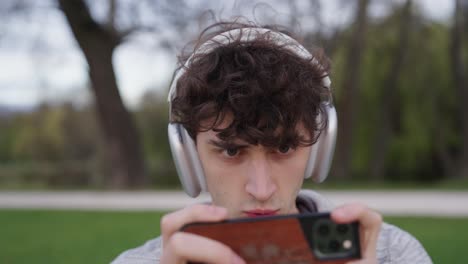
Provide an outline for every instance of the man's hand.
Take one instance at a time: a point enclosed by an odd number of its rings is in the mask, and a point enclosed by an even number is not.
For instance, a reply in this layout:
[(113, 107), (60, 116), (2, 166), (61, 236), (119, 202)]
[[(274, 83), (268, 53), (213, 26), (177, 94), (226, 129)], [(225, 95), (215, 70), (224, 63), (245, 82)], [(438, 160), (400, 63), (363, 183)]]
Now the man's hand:
[(223, 244), (213, 240), (192, 234), (181, 232), (178, 230), (184, 225), (192, 222), (201, 221), (210, 221), (214, 222), (226, 219), (228, 211), (224, 208), (210, 205), (197, 204), (166, 215), (161, 220), (161, 225), (163, 244), (163, 251), (160, 263), (167, 264), (192, 262), (215, 263), (238, 264), (244, 264), (245, 262), (227, 246)]
[(348, 223), (354, 221), (359, 221), (360, 225), (360, 238), (362, 259), (361, 260), (349, 262), (349, 264), (377, 264), (376, 253), (377, 242), (382, 222), (382, 216), (378, 213), (366, 207), (364, 204), (354, 203), (339, 207), (332, 211), (331, 216), (333, 220), (339, 223)]

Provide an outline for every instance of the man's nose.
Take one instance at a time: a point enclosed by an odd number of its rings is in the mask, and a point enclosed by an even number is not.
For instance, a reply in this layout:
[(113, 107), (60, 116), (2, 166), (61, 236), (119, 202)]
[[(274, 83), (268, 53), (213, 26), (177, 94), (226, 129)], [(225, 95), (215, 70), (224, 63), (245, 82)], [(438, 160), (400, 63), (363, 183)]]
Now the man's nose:
[(274, 193), (277, 189), (277, 186), (274, 180), (271, 168), (271, 165), (266, 157), (256, 157), (250, 160), (249, 165), (247, 169), (248, 180), (246, 186), (246, 191), (258, 201), (266, 201), (271, 198)]

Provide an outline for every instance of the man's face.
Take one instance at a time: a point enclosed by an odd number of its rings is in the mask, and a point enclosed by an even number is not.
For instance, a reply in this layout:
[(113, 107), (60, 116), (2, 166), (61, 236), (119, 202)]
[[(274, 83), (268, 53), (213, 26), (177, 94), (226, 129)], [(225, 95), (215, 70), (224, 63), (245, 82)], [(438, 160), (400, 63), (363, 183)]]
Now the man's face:
[[(302, 185), (305, 170), (311, 147), (298, 147), (294, 149), (284, 145), (276, 150), (259, 145), (252, 145), (240, 140), (229, 142), (223, 141), (217, 137), (217, 132), (210, 130), (209, 131), (197, 133), (197, 149), (205, 173), (208, 189), (215, 205), (226, 207), (230, 218), (237, 217), (298, 213), (295, 203), (296, 197)], [(217, 128), (223, 128), (227, 126), (228, 122), (224, 122)], [(305, 133), (304, 129), (299, 128), (299, 134)]]

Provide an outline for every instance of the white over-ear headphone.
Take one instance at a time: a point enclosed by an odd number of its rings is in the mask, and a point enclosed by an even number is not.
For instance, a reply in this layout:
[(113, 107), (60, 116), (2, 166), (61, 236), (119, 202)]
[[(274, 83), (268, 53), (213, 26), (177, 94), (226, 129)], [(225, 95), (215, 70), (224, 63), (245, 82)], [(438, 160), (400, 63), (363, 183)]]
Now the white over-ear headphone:
[[(195, 143), (186, 130), (181, 124), (171, 122), (168, 126), (168, 133), (169, 141), (175, 165), (181, 182), (187, 194), (193, 197), (198, 196), (201, 191), (206, 191), (207, 187), (204, 173), (196, 148)], [(306, 49), (295, 40), (285, 34), (265, 28), (240, 28), (221, 33), (203, 44), (199, 47), (179, 70), (172, 81), (168, 97), (170, 116), (171, 114), (171, 104), (176, 95), (176, 88), (178, 79), (185, 73), (185, 70), (190, 64), (194, 54), (205, 54), (222, 45), (226, 45), (233, 41), (238, 40), (246, 44), (262, 34), (267, 34), (271, 40), (303, 58), (312, 59), (312, 63), (319, 64)], [(327, 178), (333, 156), (337, 131), (337, 115), (331, 99), (322, 103), (327, 112), (328, 118), (328, 124), (325, 130), (322, 131), (315, 144), (311, 146), (310, 154), (304, 176), (306, 178), (311, 178), (316, 182), (321, 182)], [(322, 85), (330, 89), (331, 81), (327, 74), (322, 80)], [(317, 122), (321, 121), (320, 114), (317, 118)]]

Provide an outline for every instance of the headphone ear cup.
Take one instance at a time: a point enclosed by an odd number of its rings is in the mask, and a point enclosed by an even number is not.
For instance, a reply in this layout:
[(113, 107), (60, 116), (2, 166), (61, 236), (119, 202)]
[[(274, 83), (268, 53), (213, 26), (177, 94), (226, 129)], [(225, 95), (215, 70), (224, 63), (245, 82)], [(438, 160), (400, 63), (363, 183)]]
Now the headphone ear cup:
[(170, 123), (168, 126), (168, 134), (169, 142), (173, 158), (178, 175), (184, 189), (187, 194), (192, 197), (198, 196), (202, 190), (206, 190), (206, 183), (201, 163), (196, 148), (195, 143), (186, 130), (182, 125), (175, 123)]
[[(326, 108), (328, 119), (328, 123), (326, 129), (322, 131), (316, 143), (312, 145), (304, 177), (308, 178), (312, 177), (313, 181), (318, 183), (323, 182), (327, 177), (332, 163), (336, 140), (337, 132), (337, 114), (335, 109), (333, 105), (327, 103)], [(320, 115), (318, 119), (320, 122)]]

